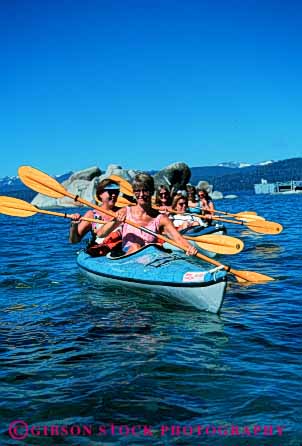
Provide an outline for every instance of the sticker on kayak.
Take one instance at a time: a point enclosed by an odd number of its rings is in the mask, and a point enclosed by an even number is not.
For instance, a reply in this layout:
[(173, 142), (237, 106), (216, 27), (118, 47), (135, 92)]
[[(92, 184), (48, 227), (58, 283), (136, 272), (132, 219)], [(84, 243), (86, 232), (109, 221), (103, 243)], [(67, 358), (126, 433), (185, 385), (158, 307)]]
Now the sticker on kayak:
[(204, 275), (205, 277), (206, 272), (188, 272), (184, 274), (183, 278), (183, 282), (200, 282), (204, 280)]

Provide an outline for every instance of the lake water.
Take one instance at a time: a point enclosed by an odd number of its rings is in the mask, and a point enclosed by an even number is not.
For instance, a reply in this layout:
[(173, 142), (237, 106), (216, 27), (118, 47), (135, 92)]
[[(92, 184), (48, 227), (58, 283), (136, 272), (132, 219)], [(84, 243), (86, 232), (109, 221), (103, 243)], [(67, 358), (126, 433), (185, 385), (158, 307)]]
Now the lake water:
[[(302, 440), (301, 367), (302, 358), (301, 284), (302, 195), (282, 196), (244, 196), (238, 199), (216, 201), (217, 208), (231, 211), (254, 210), (268, 219), (284, 224), (284, 231), (278, 236), (261, 235), (236, 225), (228, 225), (228, 234), (241, 237), (245, 244), (245, 250), (237, 256), (222, 256), (218, 259), (237, 269), (257, 271), (275, 277), (276, 281), (259, 285), (244, 286), (234, 283), (229, 284), (220, 316), (213, 315), (159, 300), (155, 296), (122, 289), (101, 290), (81, 276), (76, 263), (76, 253), (82, 245), (69, 245), (68, 240), (69, 223), (60, 218), (38, 215), (25, 219), (1, 215), (0, 349), (1, 367), (1, 393), (0, 412), (2, 445), (51, 444), (111, 445), (166, 445), (253, 446), (268, 445), (299, 446)], [(22, 420), (31, 428), (26, 439), (26, 425), (8, 428), (13, 420)], [(127, 432), (136, 425), (147, 426), (144, 433), (143, 427)]]

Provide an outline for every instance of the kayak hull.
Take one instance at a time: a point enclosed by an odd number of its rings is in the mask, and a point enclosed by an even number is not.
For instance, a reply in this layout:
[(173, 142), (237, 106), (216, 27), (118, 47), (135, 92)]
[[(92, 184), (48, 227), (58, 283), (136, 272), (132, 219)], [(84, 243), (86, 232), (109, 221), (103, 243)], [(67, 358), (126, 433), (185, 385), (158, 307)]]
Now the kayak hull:
[(78, 256), (77, 261), (81, 271), (86, 277), (103, 286), (130, 288), (145, 291), (150, 291), (154, 294), (167, 296), (174, 302), (180, 302), (198, 309), (215, 313), (219, 312), (223, 303), (226, 286), (226, 271), (216, 268), (209, 271), (202, 267), (200, 262), (194, 262), (184, 255), (176, 253), (168, 253), (152, 244), (133, 254), (113, 259), (106, 257), (91, 258), (86, 252), (81, 252)]

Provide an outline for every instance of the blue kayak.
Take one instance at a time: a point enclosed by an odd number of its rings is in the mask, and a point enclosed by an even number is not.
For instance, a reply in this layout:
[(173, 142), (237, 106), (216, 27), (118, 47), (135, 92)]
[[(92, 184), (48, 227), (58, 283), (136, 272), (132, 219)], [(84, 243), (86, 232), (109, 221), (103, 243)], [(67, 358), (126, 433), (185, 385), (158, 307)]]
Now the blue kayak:
[(184, 304), (214, 313), (219, 313), (223, 302), (227, 280), (227, 272), (222, 268), (206, 269), (206, 265), (180, 252), (169, 252), (152, 244), (144, 247), (138, 251), (127, 256), (112, 258), (108, 255), (100, 257), (92, 257), (83, 251), (78, 255), (77, 262), (81, 270), (86, 276), (103, 285), (134, 288), (153, 291), (171, 297), (174, 302), (178, 300)]

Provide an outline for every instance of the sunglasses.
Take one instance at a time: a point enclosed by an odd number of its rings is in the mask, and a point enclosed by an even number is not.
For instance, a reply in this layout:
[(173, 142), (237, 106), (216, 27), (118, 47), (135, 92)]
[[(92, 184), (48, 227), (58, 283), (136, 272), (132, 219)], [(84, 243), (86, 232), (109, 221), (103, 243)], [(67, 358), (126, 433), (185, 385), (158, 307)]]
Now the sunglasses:
[(145, 195), (149, 195), (150, 193), (151, 192), (147, 189), (143, 189), (145, 188), (141, 189), (136, 189), (133, 191), (135, 195), (140, 195), (140, 193), (144, 194)]
[(166, 192), (161, 192), (163, 193), (159, 193), (160, 198), (161, 197), (167, 196), (170, 195)]
[(178, 202), (178, 205), (182, 207), (182, 206), (186, 206), (186, 203), (184, 202)]
[(118, 190), (120, 189), (104, 189), (104, 192), (106, 192), (110, 195), (118, 195), (120, 191)]

